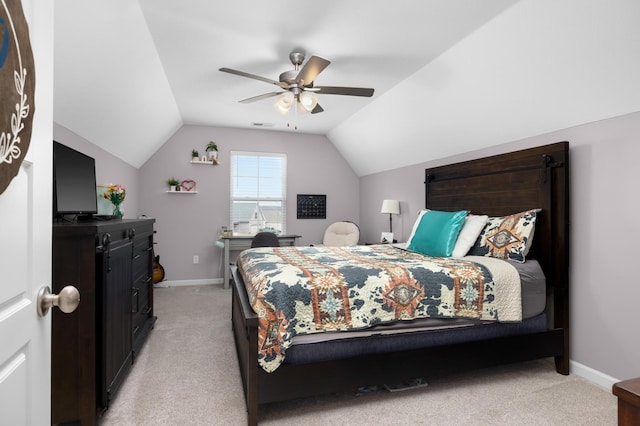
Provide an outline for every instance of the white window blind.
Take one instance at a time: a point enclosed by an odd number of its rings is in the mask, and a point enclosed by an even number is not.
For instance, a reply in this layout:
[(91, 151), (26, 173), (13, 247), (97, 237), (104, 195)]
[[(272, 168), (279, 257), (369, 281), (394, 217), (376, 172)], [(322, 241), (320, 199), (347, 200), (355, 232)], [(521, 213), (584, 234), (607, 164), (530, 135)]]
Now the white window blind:
[(264, 153), (231, 151), (231, 193), (230, 208), (231, 228), (235, 234), (245, 234), (252, 235), (260, 231), (267, 230), (275, 231), (279, 233), (286, 233), (286, 154), (276, 153)]

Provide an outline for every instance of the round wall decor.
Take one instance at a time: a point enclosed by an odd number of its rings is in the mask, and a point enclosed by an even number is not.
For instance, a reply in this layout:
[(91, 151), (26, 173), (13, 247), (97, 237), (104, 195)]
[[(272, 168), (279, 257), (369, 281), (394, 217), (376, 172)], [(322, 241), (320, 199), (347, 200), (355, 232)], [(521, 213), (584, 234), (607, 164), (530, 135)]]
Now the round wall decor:
[(20, 0), (3, 0), (0, 6), (0, 94), (0, 161), (0, 194), (2, 194), (16, 175), (29, 147), (31, 137), (34, 108), (35, 76), (34, 60), (29, 37), (28, 25), (25, 18)]

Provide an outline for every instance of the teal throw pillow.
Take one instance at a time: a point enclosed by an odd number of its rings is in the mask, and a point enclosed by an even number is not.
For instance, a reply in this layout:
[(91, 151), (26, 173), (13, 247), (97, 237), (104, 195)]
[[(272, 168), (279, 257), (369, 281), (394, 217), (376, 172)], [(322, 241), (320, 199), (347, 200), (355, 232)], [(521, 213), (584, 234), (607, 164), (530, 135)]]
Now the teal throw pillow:
[(407, 248), (410, 250), (429, 256), (440, 257), (450, 257), (455, 246), (460, 230), (464, 224), (468, 211), (449, 212), (429, 210), (422, 214)]

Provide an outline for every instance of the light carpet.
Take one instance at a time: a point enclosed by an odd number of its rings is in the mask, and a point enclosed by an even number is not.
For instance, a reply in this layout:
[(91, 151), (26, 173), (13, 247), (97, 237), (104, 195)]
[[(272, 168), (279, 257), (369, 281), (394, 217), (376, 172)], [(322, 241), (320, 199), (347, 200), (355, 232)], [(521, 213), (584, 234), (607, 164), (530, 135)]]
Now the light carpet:
[[(441, 425), (611, 425), (617, 424), (617, 401), (611, 392), (575, 375), (565, 376), (556, 373), (551, 359), (530, 362), (482, 370), (430, 382), (427, 387), (393, 393), (380, 391), (359, 396), (353, 393), (326, 396), (265, 405), (260, 409), (259, 421), (260, 425), (389, 425), (408, 424)], [(101, 420), (102, 426), (121, 425), (245, 425), (247, 420), (245, 403), (231, 328), (231, 291), (214, 285), (159, 288), (155, 289), (154, 307), (158, 320), (125, 382)]]

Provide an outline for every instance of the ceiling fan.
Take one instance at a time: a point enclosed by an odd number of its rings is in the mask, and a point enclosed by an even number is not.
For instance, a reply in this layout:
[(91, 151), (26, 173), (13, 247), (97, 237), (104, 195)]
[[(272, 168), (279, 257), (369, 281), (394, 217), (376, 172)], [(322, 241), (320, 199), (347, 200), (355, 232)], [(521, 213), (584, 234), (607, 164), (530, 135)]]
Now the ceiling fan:
[(330, 64), (329, 60), (316, 56), (311, 56), (307, 62), (300, 68), (305, 58), (305, 52), (292, 51), (288, 57), (294, 66), (293, 70), (283, 72), (279, 77), (278, 81), (253, 74), (224, 67), (219, 69), (220, 71), (266, 82), (280, 87), (284, 91), (271, 92), (238, 101), (242, 103), (249, 103), (268, 98), (278, 96), (275, 106), (279, 112), (286, 114), (295, 102), (305, 111), (315, 114), (325, 110), (319, 105), (315, 94), (326, 94), (371, 97), (374, 92), (373, 88), (344, 87), (334, 86), (314, 86), (314, 79)]

